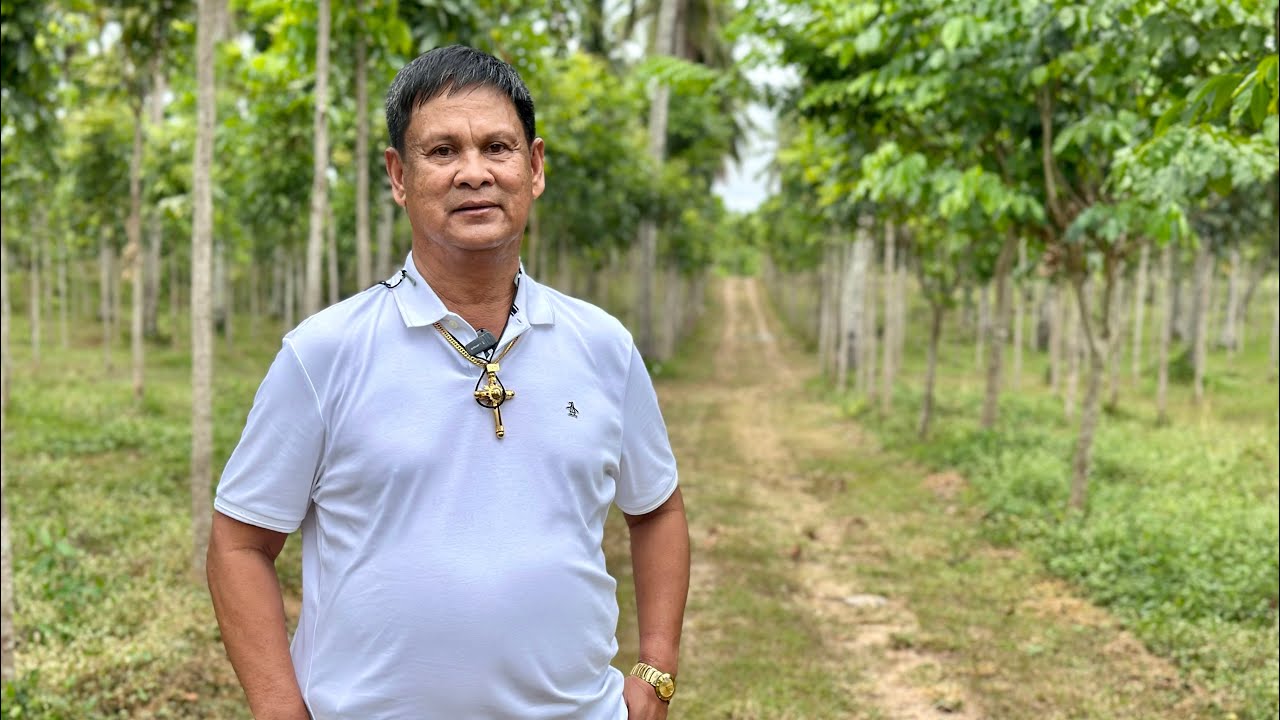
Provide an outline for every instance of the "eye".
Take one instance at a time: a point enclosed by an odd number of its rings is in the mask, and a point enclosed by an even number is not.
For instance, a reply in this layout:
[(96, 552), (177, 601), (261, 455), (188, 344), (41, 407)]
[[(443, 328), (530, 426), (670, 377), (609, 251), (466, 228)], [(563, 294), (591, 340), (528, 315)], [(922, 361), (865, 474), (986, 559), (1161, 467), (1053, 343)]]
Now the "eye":
[(509, 149), (504, 143), (498, 142), (493, 142), (488, 145), (488, 152), (495, 154), (505, 152)]
[(453, 156), (453, 148), (446, 146), (437, 146), (429, 151), (429, 156), (439, 158), (445, 158)]

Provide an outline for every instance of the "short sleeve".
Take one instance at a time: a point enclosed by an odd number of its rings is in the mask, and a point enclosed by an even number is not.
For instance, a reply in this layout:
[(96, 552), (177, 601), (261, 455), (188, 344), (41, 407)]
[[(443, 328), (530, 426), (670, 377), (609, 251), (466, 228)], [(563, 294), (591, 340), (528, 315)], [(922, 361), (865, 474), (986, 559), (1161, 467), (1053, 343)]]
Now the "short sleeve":
[(622, 511), (630, 515), (641, 515), (656, 509), (672, 495), (677, 485), (676, 463), (651, 379), (638, 351), (633, 344), (623, 403), (622, 441), (615, 502)]
[(258, 390), (239, 443), (227, 462), (216, 493), (215, 510), (250, 525), (287, 533), (297, 529), (306, 513), (323, 452), (325, 432), (316, 392), (290, 342), (286, 339)]

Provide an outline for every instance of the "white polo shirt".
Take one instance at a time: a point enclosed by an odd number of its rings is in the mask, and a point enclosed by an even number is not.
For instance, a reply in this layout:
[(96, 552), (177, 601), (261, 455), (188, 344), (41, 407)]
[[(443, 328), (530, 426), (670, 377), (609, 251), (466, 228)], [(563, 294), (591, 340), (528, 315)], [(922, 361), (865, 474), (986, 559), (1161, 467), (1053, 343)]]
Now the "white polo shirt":
[(610, 502), (629, 514), (644, 514), (662, 504), (677, 487), (676, 467), (651, 381), (628, 332), (604, 311), (521, 277), (516, 307), (498, 347), (521, 340), (500, 363), (499, 379), (517, 395), (501, 406), (506, 436), (495, 437), (493, 412), (479, 406), (471, 394), (482, 371), (454, 351), (431, 323), (441, 321), (464, 344), (476, 336), (464, 320), (448, 311), (417, 271), (410, 255), (404, 280), (392, 290), (378, 285), (310, 317), (289, 334), (258, 391), (239, 444), (227, 464), (214, 501), (217, 511), (247, 523), (283, 532), (303, 529), (303, 605), (291, 652), (305, 700), (316, 720), (446, 719), (487, 718), (610, 720), (625, 718), (621, 674), (608, 664), (616, 653), (616, 583), (606, 570), (601, 541)]

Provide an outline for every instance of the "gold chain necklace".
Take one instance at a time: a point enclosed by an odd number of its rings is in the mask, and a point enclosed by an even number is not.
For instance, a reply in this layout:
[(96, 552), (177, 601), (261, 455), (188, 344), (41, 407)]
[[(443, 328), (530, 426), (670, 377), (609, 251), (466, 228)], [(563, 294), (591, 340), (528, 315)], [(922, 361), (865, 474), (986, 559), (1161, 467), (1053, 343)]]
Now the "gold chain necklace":
[[(515, 391), (506, 389), (497, 376), (500, 361), (509, 353), (519, 340), (519, 335), (508, 343), (492, 362), (469, 353), (454, 336), (443, 327), (439, 321), (434, 326), (446, 340), (450, 346), (469, 362), (484, 369), (484, 373), (478, 381), (473, 396), (479, 405), (494, 411), (495, 433), (498, 438), (503, 438), (505, 433), (500, 410), (502, 403), (515, 397)], [(481, 382), (487, 378), (487, 384), (481, 388)]]

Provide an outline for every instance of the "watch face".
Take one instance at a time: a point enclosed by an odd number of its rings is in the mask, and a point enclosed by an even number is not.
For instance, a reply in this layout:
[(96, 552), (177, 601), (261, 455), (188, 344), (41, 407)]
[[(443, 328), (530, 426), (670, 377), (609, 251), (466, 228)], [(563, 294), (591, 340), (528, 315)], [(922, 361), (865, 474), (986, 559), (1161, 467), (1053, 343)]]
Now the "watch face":
[(665, 674), (660, 677), (656, 686), (657, 693), (660, 699), (665, 700), (669, 700), (674, 694), (675, 690), (675, 686), (674, 682), (669, 675)]

